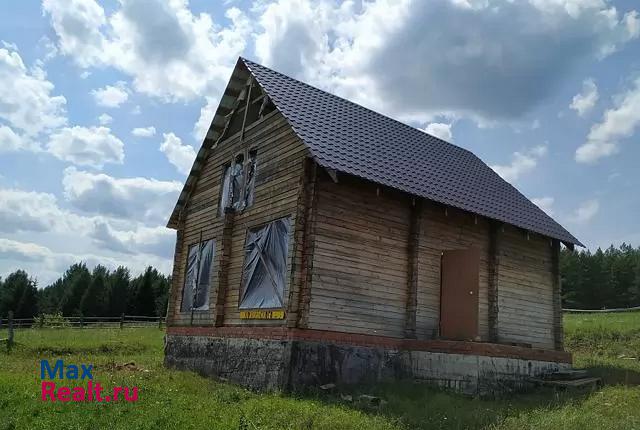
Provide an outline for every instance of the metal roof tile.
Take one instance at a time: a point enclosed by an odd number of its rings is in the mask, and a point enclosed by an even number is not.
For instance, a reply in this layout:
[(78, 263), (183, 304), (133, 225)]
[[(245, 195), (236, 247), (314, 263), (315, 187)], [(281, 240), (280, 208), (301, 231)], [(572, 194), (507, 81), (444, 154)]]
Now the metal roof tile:
[(440, 203), (465, 210), (573, 244), (582, 245), (577, 239), (496, 173), (479, 158), (469, 151), (444, 141), (417, 129), (245, 59), (240, 58), (288, 121), (320, 165), (341, 172), (353, 175)]

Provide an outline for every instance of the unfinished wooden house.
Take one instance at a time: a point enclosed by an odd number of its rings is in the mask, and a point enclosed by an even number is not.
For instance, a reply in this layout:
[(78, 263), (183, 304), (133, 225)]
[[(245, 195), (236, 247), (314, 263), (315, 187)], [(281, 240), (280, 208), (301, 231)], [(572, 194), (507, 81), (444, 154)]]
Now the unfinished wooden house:
[(240, 57), (168, 224), (177, 234), (165, 353), (166, 364), (228, 379), (259, 389), (289, 389), (312, 384), (361, 382), (390, 378), (422, 379), (468, 392), (484, 391), (569, 367), (572, 356), (563, 350), (559, 265), (560, 243), (570, 247), (581, 243), (472, 153), (409, 126)]

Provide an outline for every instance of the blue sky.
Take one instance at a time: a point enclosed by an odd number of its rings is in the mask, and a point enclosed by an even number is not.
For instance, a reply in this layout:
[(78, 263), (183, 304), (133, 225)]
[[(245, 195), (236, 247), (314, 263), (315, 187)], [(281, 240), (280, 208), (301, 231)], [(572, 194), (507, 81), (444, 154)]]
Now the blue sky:
[(175, 235), (164, 226), (239, 54), (408, 123), (473, 151), (592, 249), (625, 242), (640, 246), (640, 175), (640, 18), (635, 1), (575, 0), (470, 0), (337, 2), (326, 0), (235, 1), (129, 0), (98, 2), (90, 0), (0, 2), (0, 277), (20, 267), (29, 271), (43, 286), (55, 279), (70, 263), (80, 260), (114, 267), (123, 263), (137, 272), (150, 263), (169, 274)]

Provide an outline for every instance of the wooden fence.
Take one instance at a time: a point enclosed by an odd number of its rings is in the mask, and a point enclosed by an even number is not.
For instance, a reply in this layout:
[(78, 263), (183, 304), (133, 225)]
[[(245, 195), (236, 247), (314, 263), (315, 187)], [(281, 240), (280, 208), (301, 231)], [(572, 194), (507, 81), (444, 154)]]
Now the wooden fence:
[(640, 311), (640, 306), (635, 307), (623, 308), (601, 309), (563, 309), (563, 312), (568, 313), (610, 313), (629, 312)]
[(165, 317), (147, 316), (134, 316), (122, 314), (121, 316), (97, 317), (87, 317), (77, 316), (54, 318), (49, 319), (37, 317), (33, 318), (12, 318), (11, 314), (5, 317), (0, 316), (0, 328), (7, 328), (10, 324), (15, 328), (118, 328), (122, 329), (127, 328), (157, 327), (162, 328), (165, 322)]

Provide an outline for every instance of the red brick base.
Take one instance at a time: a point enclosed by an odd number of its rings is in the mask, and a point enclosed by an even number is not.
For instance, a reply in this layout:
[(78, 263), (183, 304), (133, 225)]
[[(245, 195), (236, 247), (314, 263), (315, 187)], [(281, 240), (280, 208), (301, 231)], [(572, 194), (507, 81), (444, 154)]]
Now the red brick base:
[(401, 339), (381, 336), (306, 329), (279, 327), (208, 327), (174, 326), (167, 328), (167, 334), (172, 335), (203, 336), (225, 338), (247, 338), (281, 340), (298, 340), (324, 342), (399, 350), (414, 350), (444, 353), (487, 356), (565, 363), (572, 364), (572, 357), (570, 352), (529, 348), (491, 343), (441, 340), (425, 340)]

